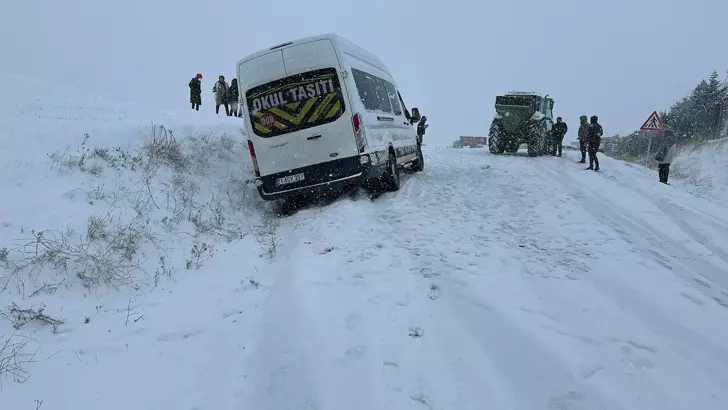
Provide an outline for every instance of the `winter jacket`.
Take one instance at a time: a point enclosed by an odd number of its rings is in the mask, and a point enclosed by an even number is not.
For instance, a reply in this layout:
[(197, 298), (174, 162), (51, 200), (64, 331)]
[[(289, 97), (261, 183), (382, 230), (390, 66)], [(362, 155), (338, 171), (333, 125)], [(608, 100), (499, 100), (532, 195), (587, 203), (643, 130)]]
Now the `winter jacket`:
[(238, 103), (239, 96), (239, 92), (237, 84), (237, 82), (233, 82), (230, 85), (229, 89), (228, 87), (227, 97), (228, 103), (232, 104), (233, 103)]
[(566, 134), (568, 130), (568, 125), (564, 122), (557, 122), (553, 124), (553, 132), (555, 137), (561, 139), (563, 139)]
[(677, 154), (677, 144), (668, 142), (663, 146), (658, 154), (663, 154), (662, 160), (656, 160), (660, 164), (669, 164), (673, 162)]
[(212, 89), (215, 94), (216, 105), (227, 104), (227, 95), (229, 87), (225, 81), (220, 81), (218, 80), (215, 84)]
[(589, 125), (587, 139), (587, 143), (591, 146), (599, 146), (601, 142), (601, 138), (603, 134), (603, 129), (601, 125), (597, 123), (593, 123)]
[(589, 123), (585, 122), (580, 125), (578, 132), (578, 140), (584, 142), (588, 141), (588, 131), (590, 126)]
[(195, 104), (201, 104), (201, 81), (196, 77), (191, 79), (189, 83), (190, 93), (190, 103)]
[(417, 143), (421, 145), (422, 143), (423, 137), (426, 132), (426, 130), (429, 126), (429, 124), (426, 124), (427, 118), (426, 116), (422, 116), (420, 121), (417, 126)]

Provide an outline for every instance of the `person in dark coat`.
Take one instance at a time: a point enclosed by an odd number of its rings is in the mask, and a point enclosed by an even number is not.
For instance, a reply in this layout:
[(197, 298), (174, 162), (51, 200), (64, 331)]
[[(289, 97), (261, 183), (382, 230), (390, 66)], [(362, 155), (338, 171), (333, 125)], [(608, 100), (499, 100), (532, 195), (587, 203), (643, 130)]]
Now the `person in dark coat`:
[(603, 133), (603, 128), (598, 122), (598, 117), (595, 115), (590, 118), (590, 125), (589, 125), (587, 141), (590, 165), (586, 170), (600, 171), (597, 155)]
[(666, 130), (664, 133), (664, 140), (654, 159), (658, 162), (658, 171), (659, 181), (664, 184), (668, 184), (670, 165), (674, 160), (677, 154), (677, 146), (673, 130)]
[(239, 117), (238, 103), (239, 101), (239, 92), (237, 79), (233, 78), (229, 87), (227, 96), (228, 102), (230, 105), (230, 110), (227, 116), (234, 116)]
[(418, 124), (417, 129), (417, 142), (418, 148), (420, 148), (422, 144), (424, 134), (426, 133), (426, 130), (429, 126), (429, 124), (426, 124), (427, 118), (426, 116), (422, 116)]
[(190, 93), (190, 101), (191, 105), (194, 110), (198, 111), (201, 104), (201, 84), (202, 74), (198, 73), (195, 77), (191, 79), (189, 83)]
[(554, 137), (552, 150), (551, 155), (562, 157), (562, 148), (563, 140), (568, 130), (567, 123), (563, 122), (562, 117), (557, 117), (557, 121), (553, 126), (553, 137)]
[(586, 114), (585, 115), (580, 116), (580, 126), (578, 132), (578, 137), (581, 154), (581, 159), (578, 163), (585, 163), (587, 152), (587, 145), (589, 125)]

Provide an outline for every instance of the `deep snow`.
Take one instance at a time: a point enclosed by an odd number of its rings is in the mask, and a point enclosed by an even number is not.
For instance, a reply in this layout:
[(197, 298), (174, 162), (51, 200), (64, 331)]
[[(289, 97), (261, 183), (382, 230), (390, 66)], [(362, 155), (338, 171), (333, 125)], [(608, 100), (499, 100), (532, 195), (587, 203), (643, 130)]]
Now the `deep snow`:
[(728, 137), (718, 140), (708, 141), (681, 149), (674, 162), (671, 166), (673, 174), (680, 182), (684, 181), (683, 187), (690, 192), (722, 203), (728, 203)]
[[(38, 352), (35, 362), (24, 366), (32, 377), (23, 384), (3, 379), (0, 408), (25, 409), (42, 400), (44, 409), (404, 409), (723, 409), (728, 398), (728, 333), (723, 325), (728, 319), (728, 207), (657, 182), (654, 173), (603, 156), (601, 173), (584, 171), (571, 151), (563, 158), (490, 155), (483, 149), (427, 150), (425, 172), (404, 177), (401, 191), (370, 200), (364, 195), (343, 197), (326, 206), (312, 206), (286, 218), (273, 218), (269, 206), (243, 194), (239, 210), (229, 201), (218, 202), (242, 239), (196, 233), (193, 225), (182, 218), (174, 235), (157, 226), (170, 211), (152, 206), (145, 214), (166, 246), (177, 273), (154, 286), (156, 260), (149, 261), (150, 284), (138, 290), (86, 290), (68, 273), (69, 286), (29, 296), (39, 285), (63, 279), (58, 271), (44, 270), (35, 281), (26, 280), (25, 298), (12, 287), (0, 295), (0, 308), (46, 306), (44, 313), (67, 320), (53, 333), (50, 326), (30, 323), (20, 328), (14, 338), (32, 337), (25, 349)], [(101, 200), (93, 204), (68, 194), (79, 188), (89, 191), (102, 182), (113, 192), (124, 186), (146, 190), (142, 171), (105, 169), (99, 177), (74, 168), (61, 173), (46, 154), (78, 145), (86, 132), (97, 146), (135, 145), (153, 120), (185, 135), (228, 133), (242, 143), (236, 119), (189, 112), (159, 113), (150, 108), (57, 101), (60, 96), (39, 96), (44, 109), (1, 107), (0, 130), (12, 129), (2, 136), (2, 160), (6, 165), (0, 184), (5, 199), (0, 206), (0, 247), (12, 247), (20, 228), (57, 229), (69, 222), (83, 232), (89, 215), (109, 208)], [(158, 203), (166, 196), (164, 184), (181, 175), (203, 187), (192, 202), (200, 208), (229, 187), (244, 187), (245, 150), (226, 157), (211, 149), (219, 160), (201, 170), (175, 173), (163, 167), (150, 180)], [(203, 241), (216, 247), (215, 255), (193, 269), (184, 269), (190, 247)], [(0, 318), (0, 334), (13, 329)]]

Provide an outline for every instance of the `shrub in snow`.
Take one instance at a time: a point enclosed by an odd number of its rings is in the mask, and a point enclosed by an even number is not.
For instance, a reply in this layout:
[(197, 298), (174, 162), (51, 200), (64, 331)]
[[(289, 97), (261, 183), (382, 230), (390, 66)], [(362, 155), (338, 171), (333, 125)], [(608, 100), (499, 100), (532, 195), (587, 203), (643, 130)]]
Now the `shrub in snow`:
[(44, 313), (44, 305), (37, 309), (31, 308), (22, 309), (14, 303), (5, 311), (1, 311), (0, 316), (10, 321), (15, 329), (19, 329), (29, 323), (33, 322), (51, 326), (54, 333), (58, 330), (58, 327), (64, 323), (64, 320), (50, 316)]
[[(91, 146), (92, 137), (86, 133), (78, 149), (50, 154), (51, 166), (63, 176), (74, 174), (83, 178), (95, 188), (88, 190), (79, 189), (68, 195), (73, 199), (81, 192), (85, 193), (84, 202), (94, 211), (83, 223), (78, 220), (68, 226), (29, 230), (12, 245), (4, 243), (0, 251), (0, 291), (12, 287), (24, 296), (27, 281), (34, 284), (43, 278), (61, 276), (67, 286), (79, 281), (85, 288), (131, 286), (136, 289), (148, 285), (158, 286), (161, 278), (173, 276), (177, 266), (184, 264), (186, 269), (197, 269), (212, 256), (215, 241), (230, 241), (242, 239), (258, 225), (257, 215), (264, 205), (258, 197), (254, 185), (244, 177), (252, 174), (251, 163), (245, 162), (247, 149), (242, 138), (235, 139), (226, 135), (200, 134), (177, 139), (172, 131), (153, 125), (151, 132), (142, 139), (138, 148), (106, 147)], [(275, 239), (268, 239), (269, 245), (276, 243)]]

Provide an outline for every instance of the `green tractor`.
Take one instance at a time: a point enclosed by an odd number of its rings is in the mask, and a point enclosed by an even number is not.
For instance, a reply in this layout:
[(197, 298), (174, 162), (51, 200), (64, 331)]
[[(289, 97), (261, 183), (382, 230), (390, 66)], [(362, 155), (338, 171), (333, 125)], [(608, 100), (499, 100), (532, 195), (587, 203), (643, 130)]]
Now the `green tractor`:
[(488, 146), (491, 154), (516, 153), (519, 149), (521, 144), (527, 144), (528, 155), (534, 157), (542, 155), (548, 152), (549, 137), (553, 123), (553, 112), (554, 100), (547, 95), (543, 96), (532, 92), (518, 92), (514, 91), (501, 96), (496, 97), (495, 105), (496, 115), (492, 122), (489, 133)]

